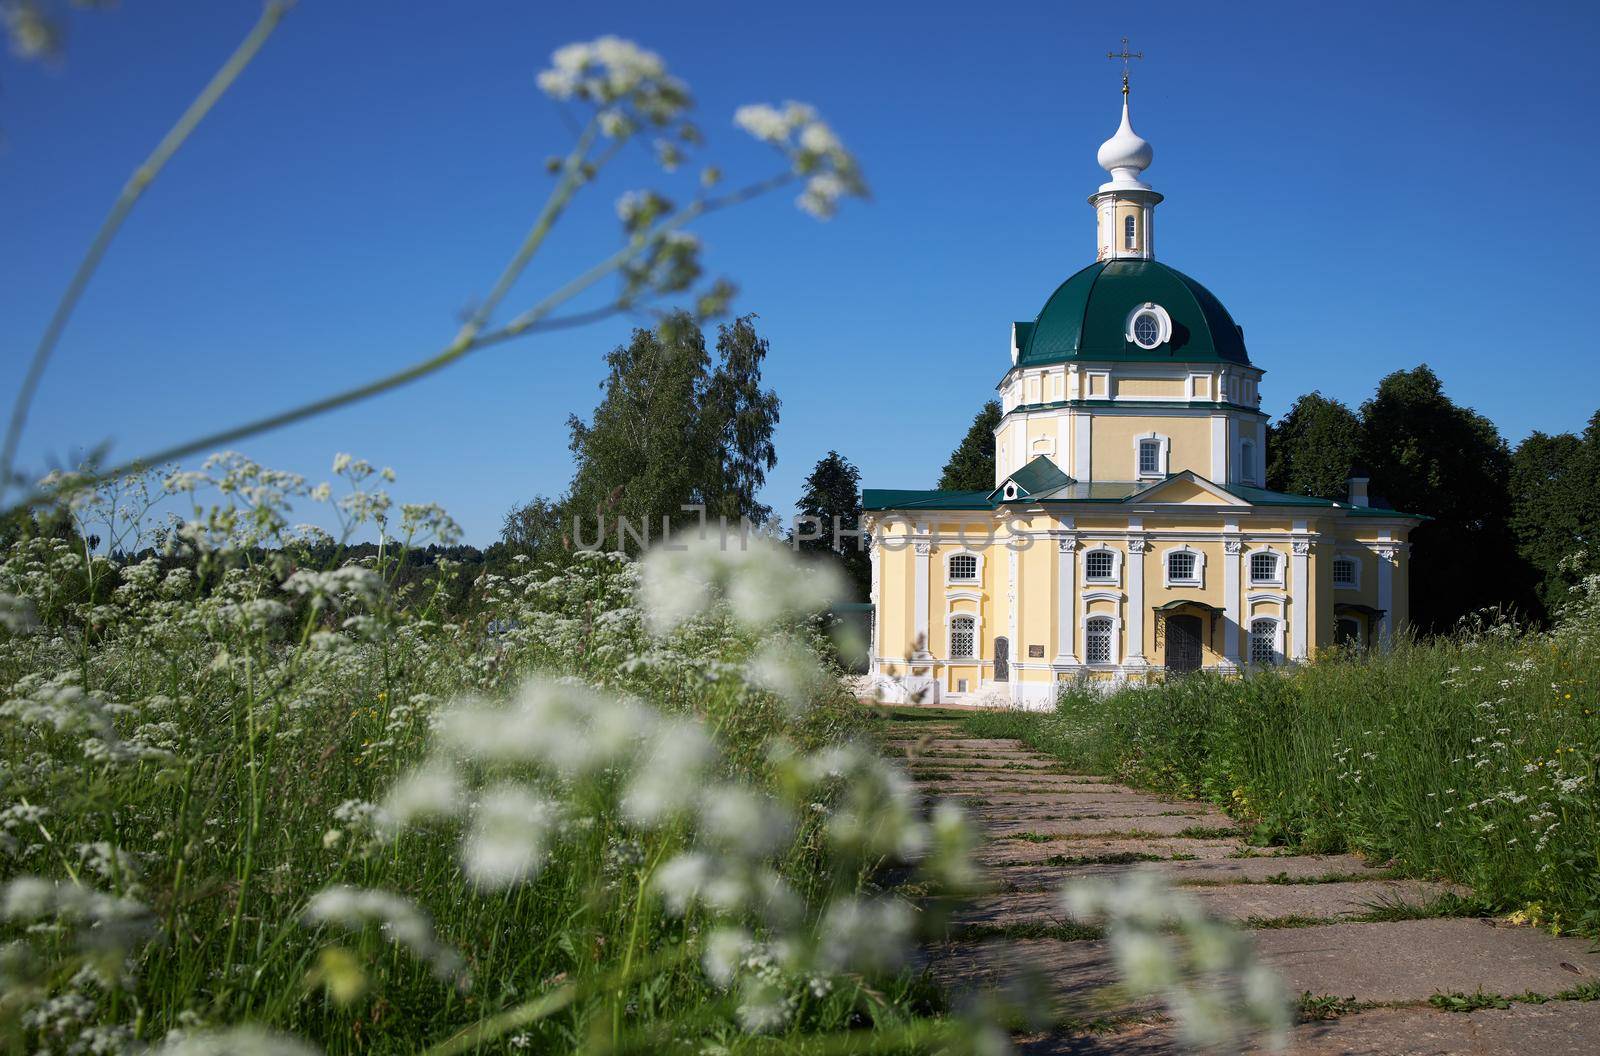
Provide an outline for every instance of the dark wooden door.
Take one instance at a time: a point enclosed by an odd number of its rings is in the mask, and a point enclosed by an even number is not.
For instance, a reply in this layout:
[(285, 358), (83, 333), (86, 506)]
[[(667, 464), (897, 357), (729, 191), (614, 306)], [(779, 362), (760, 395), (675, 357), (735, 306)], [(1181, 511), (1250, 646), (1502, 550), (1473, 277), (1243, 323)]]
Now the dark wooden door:
[(1165, 666), (1170, 672), (1185, 673), (1201, 668), (1201, 645), (1202, 623), (1201, 618), (1191, 615), (1167, 616), (1165, 630)]
[(1009, 643), (1006, 637), (997, 637), (994, 642), (994, 681), (1009, 681)]

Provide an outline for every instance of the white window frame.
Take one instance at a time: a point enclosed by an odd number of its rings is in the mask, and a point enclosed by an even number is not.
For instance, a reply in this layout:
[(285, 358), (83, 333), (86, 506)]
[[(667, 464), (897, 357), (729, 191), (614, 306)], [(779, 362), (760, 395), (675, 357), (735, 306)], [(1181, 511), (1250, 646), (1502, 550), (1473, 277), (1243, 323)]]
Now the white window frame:
[[(947, 585), (976, 585), (982, 583), (984, 571), (984, 555), (980, 552), (967, 549), (955, 549), (945, 555), (945, 580)], [(957, 578), (952, 575), (951, 570), (953, 559), (958, 556), (970, 556), (976, 559), (976, 568), (975, 575), (970, 578)]]
[[(1122, 654), (1121, 639), (1122, 621), (1119, 616), (1107, 613), (1090, 612), (1084, 614), (1080, 627), (1081, 639), (1084, 644), (1085, 666), (1100, 669), (1114, 668), (1119, 665)], [(1109, 658), (1106, 662), (1091, 662), (1088, 658), (1088, 629), (1091, 622), (1097, 620), (1106, 620), (1111, 624)]]
[(1258, 623), (1270, 623), (1274, 629), (1272, 642), (1273, 656), (1269, 666), (1281, 666), (1285, 659), (1285, 647), (1284, 638), (1285, 622), (1281, 617), (1258, 613), (1250, 616), (1246, 631), (1247, 650), (1246, 659), (1251, 666), (1260, 666), (1254, 656), (1255, 628)]
[[(947, 661), (951, 663), (965, 662), (982, 663), (982, 616), (980, 612), (957, 611), (953, 609), (947, 612), (945, 621)], [(971, 654), (958, 656), (954, 652), (953, 642), (954, 624), (957, 619), (967, 619), (973, 622), (973, 650)]]
[(1125, 215), (1123, 227), (1124, 250), (1132, 250), (1137, 248), (1137, 223), (1135, 214), (1131, 212)]
[[(1271, 545), (1252, 548), (1245, 556), (1245, 577), (1249, 586), (1270, 586), (1283, 587), (1286, 562), (1286, 554)], [(1275, 576), (1270, 579), (1257, 579), (1254, 573), (1254, 557), (1259, 554), (1270, 554), (1274, 559)]]
[[(1121, 551), (1110, 546), (1102, 544), (1094, 544), (1083, 551), (1081, 559), (1081, 570), (1082, 582), (1087, 585), (1121, 585), (1122, 577), (1123, 555)], [(1089, 576), (1088, 565), (1089, 554), (1106, 551), (1112, 555), (1112, 572), (1110, 578), (1093, 578)]]
[(1240, 471), (1238, 475), (1240, 483), (1255, 486), (1260, 486), (1260, 480), (1257, 474), (1257, 462), (1254, 439), (1241, 438), (1239, 446), (1239, 461)]
[[(1137, 435), (1133, 439), (1133, 454), (1134, 480), (1159, 480), (1167, 477), (1170, 464), (1170, 438), (1154, 431)], [(1141, 453), (1142, 444), (1154, 440), (1158, 445), (1158, 469), (1154, 472), (1147, 472), (1142, 469)]]
[[(1136, 347), (1146, 351), (1153, 351), (1169, 341), (1172, 337), (1173, 327), (1172, 319), (1165, 309), (1152, 302), (1146, 302), (1134, 307), (1125, 320), (1125, 339)], [(1153, 316), (1157, 323), (1158, 329), (1157, 340), (1148, 346), (1137, 339), (1134, 324), (1139, 317), (1146, 314)]]
[[(1358, 554), (1348, 551), (1336, 551), (1330, 563), (1330, 577), (1333, 587), (1337, 590), (1360, 590), (1362, 577), (1362, 560)], [(1336, 563), (1345, 560), (1349, 561), (1353, 564), (1354, 574), (1353, 581), (1346, 583), (1340, 582), (1333, 574)]]
[[(1204, 587), (1206, 555), (1204, 551), (1185, 544), (1162, 551), (1161, 557), (1164, 583), (1165, 587)], [(1195, 560), (1195, 573), (1192, 579), (1175, 579), (1171, 576), (1170, 561), (1172, 555), (1181, 553), (1193, 554)]]

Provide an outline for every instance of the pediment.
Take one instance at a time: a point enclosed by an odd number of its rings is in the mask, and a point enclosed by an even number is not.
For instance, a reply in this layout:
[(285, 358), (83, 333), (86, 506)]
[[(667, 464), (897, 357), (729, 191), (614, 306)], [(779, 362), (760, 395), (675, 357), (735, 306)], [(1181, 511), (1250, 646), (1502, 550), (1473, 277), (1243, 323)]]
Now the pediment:
[(1250, 506), (1248, 502), (1195, 473), (1186, 470), (1174, 475), (1147, 489), (1127, 498), (1126, 502), (1184, 505), (1208, 505)]

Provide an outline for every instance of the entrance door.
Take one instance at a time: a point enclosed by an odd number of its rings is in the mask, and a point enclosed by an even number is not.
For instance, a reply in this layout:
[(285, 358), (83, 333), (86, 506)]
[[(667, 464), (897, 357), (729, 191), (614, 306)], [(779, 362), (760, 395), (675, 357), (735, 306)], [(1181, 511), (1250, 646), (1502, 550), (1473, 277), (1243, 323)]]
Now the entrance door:
[(1009, 643), (1006, 637), (997, 637), (994, 642), (994, 680), (1002, 682), (1009, 680)]
[(1201, 645), (1202, 623), (1201, 618), (1190, 615), (1176, 615), (1167, 617), (1165, 623), (1165, 667), (1169, 672), (1184, 673), (1199, 669), (1201, 665)]

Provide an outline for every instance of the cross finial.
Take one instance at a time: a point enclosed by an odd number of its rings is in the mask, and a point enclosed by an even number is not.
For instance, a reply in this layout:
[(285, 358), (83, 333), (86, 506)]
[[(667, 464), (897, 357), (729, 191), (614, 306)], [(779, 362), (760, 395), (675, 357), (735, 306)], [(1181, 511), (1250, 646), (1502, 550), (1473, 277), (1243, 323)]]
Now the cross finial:
[(1129, 47), (1129, 38), (1125, 36), (1121, 39), (1122, 48), (1121, 52), (1108, 52), (1107, 59), (1116, 60), (1121, 60), (1123, 64), (1123, 84), (1122, 91), (1125, 97), (1129, 92), (1129, 61), (1136, 59), (1142, 60), (1144, 57), (1143, 52), (1130, 52)]

